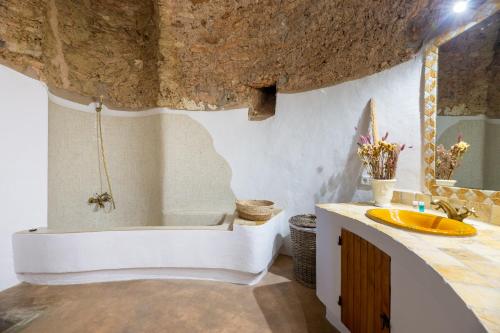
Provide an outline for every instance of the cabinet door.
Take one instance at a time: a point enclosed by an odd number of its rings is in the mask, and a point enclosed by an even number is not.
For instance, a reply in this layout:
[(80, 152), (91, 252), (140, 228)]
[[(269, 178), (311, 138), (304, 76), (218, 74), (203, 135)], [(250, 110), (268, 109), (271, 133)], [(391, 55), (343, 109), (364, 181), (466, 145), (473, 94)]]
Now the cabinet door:
[(341, 319), (345, 326), (353, 333), (390, 332), (390, 257), (372, 244), (360, 237), (342, 228), (341, 237), (341, 303)]

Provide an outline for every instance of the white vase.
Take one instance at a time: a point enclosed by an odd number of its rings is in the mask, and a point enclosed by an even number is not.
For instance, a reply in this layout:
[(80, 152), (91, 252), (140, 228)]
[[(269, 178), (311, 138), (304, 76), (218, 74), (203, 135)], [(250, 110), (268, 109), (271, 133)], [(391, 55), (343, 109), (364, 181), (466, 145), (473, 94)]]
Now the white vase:
[(453, 187), (457, 182), (457, 180), (438, 179), (437, 179), (436, 180), (436, 185), (440, 186)]
[(395, 185), (397, 181), (396, 179), (383, 180), (377, 179), (372, 179), (372, 190), (375, 203), (375, 206), (380, 207), (390, 207), (393, 195)]

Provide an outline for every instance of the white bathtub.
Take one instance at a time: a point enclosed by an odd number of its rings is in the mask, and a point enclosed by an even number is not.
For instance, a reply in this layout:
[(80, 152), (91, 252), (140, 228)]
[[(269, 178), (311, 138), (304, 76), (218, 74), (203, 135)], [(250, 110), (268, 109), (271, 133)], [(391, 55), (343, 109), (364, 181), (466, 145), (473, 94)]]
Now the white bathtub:
[(272, 219), (262, 225), (254, 225), (228, 215), (223, 223), (215, 226), (167, 227), (139, 227), (117, 228), (103, 231), (87, 230), (67, 232), (47, 229), (41, 229), (33, 232), (21, 231), (13, 235), (13, 243), (15, 270), (20, 280), (36, 284), (69, 284), (138, 279), (198, 279), (215, 280), (243, 284), (256, 284), (267, 270), (282, 244), (282, 240), (288, 229), (283, 212), (276, 212)]

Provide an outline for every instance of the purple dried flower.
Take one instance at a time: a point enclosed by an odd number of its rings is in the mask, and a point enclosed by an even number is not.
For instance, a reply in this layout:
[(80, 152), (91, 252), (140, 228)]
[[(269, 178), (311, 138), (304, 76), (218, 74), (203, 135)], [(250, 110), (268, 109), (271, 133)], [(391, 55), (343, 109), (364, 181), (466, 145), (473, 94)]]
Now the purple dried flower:
[(360, 142), (363, 144), (371, 144), (370, 138), (368, 134), (367, 136), (360, 135)]
[(382, 137), (382, 141), (385, 141), (388, 137), (389, 133), (387, 131), (386, 134)]
[(459, 131), (457, 138), (457, 142), (461, 142), (463, 139), (463, 134), (460, 132)]
[(400, 147), (400, 151), (403, 151), (405, 149), (406, 145), (407, 144), (402, 144)]

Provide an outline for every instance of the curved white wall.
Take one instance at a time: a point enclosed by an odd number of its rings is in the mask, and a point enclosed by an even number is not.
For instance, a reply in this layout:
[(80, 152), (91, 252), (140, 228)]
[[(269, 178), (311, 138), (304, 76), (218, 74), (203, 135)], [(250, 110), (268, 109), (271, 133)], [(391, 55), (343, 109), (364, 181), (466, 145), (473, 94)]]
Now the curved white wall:
[[(367, 105), (370, 98), (375, 98), (380, 132), (390, 131), (390, 139), (414, 147), (401, 153), (397, 177), (397, 189), (420, 191), (422, 182), (421, 167), (421, 130), (420, 95), (422, 64), (422, 55), (414, 59), (385, 71), (365, 78), (326, 88), (297, 94), (278, 94), (276, 115), (264, 121), (252, 122), (247, 120), (247, 109), (213, 112), (193, 112), (157, 109), (135, 114), (106, 110), (105, 114), (117, 116), (138, 117), (161, 113), (186, 115), (195, 120), (205, 128), (212, 138), (216, 150), (229, 165), (232, 173), (231, 188), (237, 198), (265, 198), (275, 201), (279, 207), (284, 207), (286, 216), (314, 211), (314, 204), (321, 202), (345, 202), (371, 199), (370, 187), (361, 185), (361, 165), (356, 154), (358, 135), (368, 133), (369, 113)], [(176, 128), (176, 119), (172, 116), (169, 126)], [(197, 146), (185, 146), (195, 154)], [(79, 106), (81, 110), (92, 111), (88, 106)]]
[[(198, 122), (210, 133), (216, 150), (229, 165), (232, 173), (231, 190), (237, 198), (267, 198), (275, 201), (279, 207), (283, 207), (287, 218), (292, 215), (314, 211), (314, 203), (362, 200), (371, 198), (370, 188), (360, 185), (360, 164), (356, 155), (356, 127), (366, 133), (368, 126), (366, 105), (371, 97), (377, 100), (380, 132), (390, 131), (390, 139), (413, 145), (413, 149), (402, 153), (398, 173), (398, 189), (421, 190), (421, 139), (420, 92), (422, 65), (422, 55), (414, 59), (385, 71), (365, 78), (326, 88), (297, 94), (278, 94), (276, 116), (261, 122), (251, 122), (247, 120), (247, 108), (222, 112), (189, 112), (158, 109), (138, 113), (105, 111), (109, 114), (134, 118), (160, 113), (185, 114)], [(12, 125), (16, 132), (12, 137), (19, 137), (34, 144), (27, 150), (36, 161), (31, 167), (35, 173), (46, 169), (35, 166), (47, 158), (46, 151), (35, 148), (46, 144), (46, 120), (39, 119), (43, 114), (35, 112), (43, 100), (44, 117), (46, 118), (46, 87), (29, 79), (22, 77), (26, 81), (38, 86), (31, 91), (27, 86), (20, 87), (14, 93), (8, 89), (2, 91), (8, 97), (19, 95), (18, 102), (33, 105), (29, 112), (33, 113), (32, 122), (36, 122), (37, 130), (25, 129), (21, 123)], [(36, 196), (46, 178), (37, 174), (34, 179), (41, 183), (28, 187), (24, 191)], [(76, 104), (53, 97), (53, 102), (61, 104), (67, 104), (77, 110), (92, 112), (92, 107)], [(36, 224), (45, 224), (45, 208), (32, 210), (29, 214), (36, 215)], [(10, 225), (15, 231), (25, 227), (21, 223)], [(42, 198), (34, 207), (44, 206), (46, 199)], [(20, 219), (33, 226), (34, 218)], [(1, 151), (12, 151), (10, 141)], [(10, 79), (6, 79), (7, 86), (14, 87)], [(7, 180), (13, 184), (13, 177)], [(2, 81), (7, 74), (2, 73)]]
[(296, 94), (278, 94), (276, 116), (261, 122), (248, 122), (246, 110), (234, 110), (230, 112), (193, 112), (188, 114), (206, 127), (213, 137), (216, 150), (228, 161), (233, 173), (231, 186), (237, 198), (266, 198), (277, 202), (279, 207), (283, 207), (287, 217), (303, 213), (314, 212), (314, 203), (329, 202), (345, 202), (371, 200), (371, 187), (361, 185), (361, 165), (356, 153), (357, 135), (367, 132), (369, 115), (366, 106), (370, 98), (376, 98), (379, 129), (381, 133), (390, 132), (389, 139), (412, 146), (401, 154), (397, 173), (398, 189), (420, 191), (422, 182), (420, 87), (421, 83), (422, 59), (420, 55), (414, 59), (385, 71), (362, 79), (322, 89)]
[(422, 60), (420, 55), (414, 59), (372, 76), (330, 87), (297, 94), (278, 94), (276, 116), (261, 122), (248, 122), (246, 110), (234, 110), (230, 112), (193, 112), (188, 114), (206, 127), (213, 137), (216, 149), (228, 162), (233, 172), (232, 187), (237, 197), (258, 198), (265, 197), (276, 201), (280, 207), (286, 207), (288, 215), (314, 211), (314, 204), (320, 202), (346, 202), (370, 198), (370, 188), (360, 185), (361, 166), (356, 153), (357, 136), (361, 133), (367, 134), (369, 113), (366, 107), (370, 98), (375, 98), (377, 105), (377, 116), (381, 134), (390, 131), (389, 139), (414, 147), (401, 153), (397, 175), (398, 181), (397, 188), (417, 191), (421, 189), (421, 140), (420, 87), (421, 82)]

